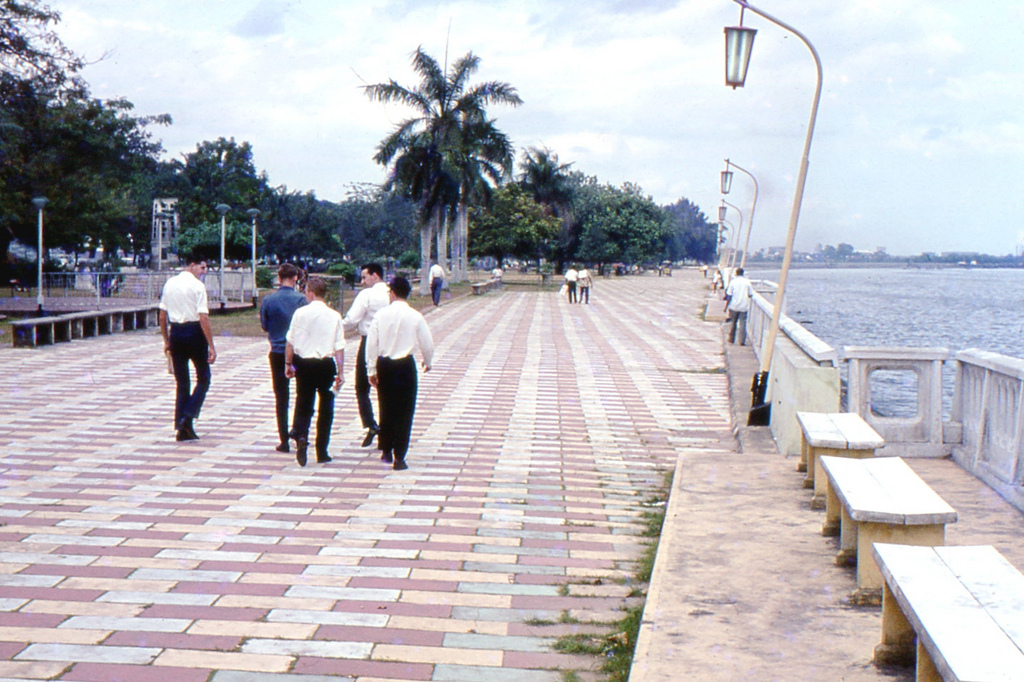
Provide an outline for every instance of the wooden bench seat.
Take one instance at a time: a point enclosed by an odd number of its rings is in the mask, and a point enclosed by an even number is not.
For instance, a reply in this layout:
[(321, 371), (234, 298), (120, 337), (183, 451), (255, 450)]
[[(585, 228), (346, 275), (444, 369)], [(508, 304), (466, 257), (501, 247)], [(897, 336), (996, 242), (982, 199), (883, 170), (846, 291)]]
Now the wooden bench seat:
[(885, 542), (910, 545), (931, 546), (944, 544), (945, 524), (957, 522), (957, 512), (949, 505), (899, 457), (857, 459), (823, 456), (818, 461), (826, 483), (826, 517), (822, 527), (822, 535), (840, 535), (840, 549), (835, 562), (840, 565), (856, 564), (858, 590), (853, 600), (859, 603), (878, 603), (881, 597), (882, 577), (876, 565), (869, 559), (872, 543)]
[(818, 457), (823, 455), (856, 458), (874, 457), (875, 451), (885, 446), (885, 440), (859, 415), (852, 413), (827, 413), (797, 412), (796, 416), (801, 428), (801, 458), (796, 470), (806, 473), (803, 487), (815, 489), (810, 506), (815, 509), (822, 509), (825, 505), (825, 478), (816, 475)]
[(873, 546), (873, 556), (884, 578), (882, 641), (874, 650), (875, 662), (889, 664), (916, 664), (918, 682), (1024, 680), (1024, 576), (991, 546), (921, 547), (879, 543)]
[(18, 347), (34, 347), (125, 331), (129, 331), (156, 326), (158, 319), (158, 306), (154, 304), (130, 308), (87, 311), (59, 315), (18, 320), (11, 323), (13, 346)]

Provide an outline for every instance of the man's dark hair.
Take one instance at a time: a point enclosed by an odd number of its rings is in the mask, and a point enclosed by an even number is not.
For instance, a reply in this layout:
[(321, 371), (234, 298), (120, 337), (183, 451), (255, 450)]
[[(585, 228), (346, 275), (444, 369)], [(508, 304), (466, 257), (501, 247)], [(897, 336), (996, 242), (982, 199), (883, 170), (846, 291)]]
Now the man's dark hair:
[(309, 278), (306, 283), (306, 290), (318, 298), (324, 298), (327, 291), (327, 287), (326, 283), (323, 279), (314, 276)]
[(178, 255), (185, 261), (186, 266), (200, 263), (207, 262), (207, 258), (199, 253), (197, 252), (190, 252)]
[(742, 267), (738, 267), (737, 269), (736, 267), (735, 273), (738, 277), (744, 275), (744, 270)]
[(409, 282), (406, 278), (399, 276), (394, 276), (389, 285), (390, 291), (398, 298), (403, 300), (407, 299), (411, 291), (411, 286)]
[(297, 279), (299, 275), (299, 271), (297, 267), (290, 263), (283, 263), (278, 270), (278, 278), (282, 281), (288, 279)]
[(378, 263), (369, 263), (362, 266), (362, 269), (367, 271), (369, 274), (377, 276), (383, 280), (384, 278), (384, 272), (382, 266)]

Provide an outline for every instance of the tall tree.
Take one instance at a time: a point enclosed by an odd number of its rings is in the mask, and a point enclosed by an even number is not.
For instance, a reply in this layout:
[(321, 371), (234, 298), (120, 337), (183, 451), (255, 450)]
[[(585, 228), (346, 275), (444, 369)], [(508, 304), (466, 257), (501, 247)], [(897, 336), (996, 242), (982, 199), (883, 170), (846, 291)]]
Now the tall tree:
[[(431, 236), (439, 231), (447, 215), (461, 204), (475, 182), (464, 177), (482, 167), (475, 165), (496, 162), (493, 155), (496, 129), (488, 120), (486, 110), (491, 103), (517, 105), (522, 102), (514, 87), (507, 83), (494, 81), (470, 85), (469, 80), (479, 67), (480, 59), (470, 52), (456, 61), (451, 68), (443, 68), (420, 47), (413, 53), (412, 64), (421, 81), (414, 87), (403, 86), (395, 81), (366, 86), (365, 91), (371, 100), (387, 103), (394, 102), (413, 108), (415, 114), (401, 122), (378, 146), (374, 161), (391, 168), (386, 186), (419, 202), (423, 224), (421, 230), (421, 293), (426, 294), (431, 250)], [(437, 259), (442, 262), (447, 254), (438, 252)]]
[(528, 191), (535, 201), (544, 206), (548, 214), (561, 220), (562, 231), (558, 241), (557, 256), (559, 273), (565, 261), (575, 249), (578, 236), (578, 225), (574, 218), (573, 201), (576, 188), (581, 184), (581, 178), (574, 178), (571, 169), (572, 163), (561, 164), (556, 153), (547, 148), (530, 148), (524, 151), (520, 165), (521, 170), (519, 182)]
[(477, 207), (471, 210), (475, 227), (469, 242), (471, 256), (493, 256), (500, 263), (507, 255), (525, 259), (538, 258), (542, 245), (548, 240), (556, 238), (561, 222), (556, 218), (546, 214), (543, 207), (532, 199), (520, 185), (511, 183), (496, 191), (488, 207)]

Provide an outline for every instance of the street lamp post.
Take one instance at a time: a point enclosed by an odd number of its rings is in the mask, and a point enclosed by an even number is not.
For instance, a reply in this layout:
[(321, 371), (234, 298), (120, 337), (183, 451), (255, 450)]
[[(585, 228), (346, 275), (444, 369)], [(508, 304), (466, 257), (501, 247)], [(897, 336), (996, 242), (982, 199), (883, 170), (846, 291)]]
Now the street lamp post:
[(728, 267), (731, 274), (735, 266), (736, 254), (739, 247), (739, 237), (743, 228), (743, 213), (738, 207), (723, 199), (722, 198), (722, 203), (727, 207), (731, 208), (739, 214), (739, 227), (733, 236), (733, 242), (734, 246), (731, 252)]
[(778, 333), (782, 308), (805, 185), (810, 150), (822, 88), (822, 69), (819, 56), (815, 48), (803, 34), (791, 26), (754, 7), (744, 0), (732, 0), (741, 6), (740, 27), (725, 27), (726, 47), (726, 84), (734, 88), (743, 86), (756, 30), (742, 27), (743, 11), (749, 10), (797, 36), (810, 50), (815, 64), (817, 80), (794, 195), (778, 288), (775, 295), (772, 317), (765, 346), (760, 359), (760, 370), (754, 382), (752, 407), (747, 424), (762, 425), (770, 423), (770, 404), (765, 403), (770, 365)]
[(257, 292), (256, 262), (257, 254), (257, 218), (260, 214), (259, 210), (255, 208), (251, 208), (247, 210), (247, 214), (251, 217), (252, 225), (251, 260), (252, 264), (252, 300), (254, 305), (256, 304)]
[(225, 280), (225, 253), (226, 231), (226, 213), (232, 208), (226, 204), (221, 203), (214, 208), (221, 214), (220, 256), (219, 270), (220, 306), (222, 310), (226, 307)]
[(44, 301), (43, 286), (43, 241), (44, 219), (43, 215), (45, 206), (48, 202), (47, 198), (43, 196), (39, 196), (32, 199), (32, 203), (38, 208), (37, 237), (37, 312), (40, 317), (43, 316), (43, 305)]
[(747, 175), (754, 182), (754, 193), (747, 225), (746, 237), (745, 237), (740, 267), (745, 268), (745, 264), (749, 248), (749, 242), (758, 198), (759, 190), (758, 182), (754, 175), (747, 170), (726, 159), (726, 170), (721, 172), (722, 190), (722, 194), (728, 194), (731, 188), (731, 184), (733, 173), (728, 168), (734, 167)]

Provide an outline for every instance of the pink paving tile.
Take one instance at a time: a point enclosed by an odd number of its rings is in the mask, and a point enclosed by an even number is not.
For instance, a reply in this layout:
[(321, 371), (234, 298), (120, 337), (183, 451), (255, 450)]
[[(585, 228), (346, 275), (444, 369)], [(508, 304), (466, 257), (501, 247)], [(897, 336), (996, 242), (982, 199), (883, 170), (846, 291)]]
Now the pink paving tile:
[(305, 657), (300, 657), (293, 666), (292, 672), (297, 675), (324, 675), (379, 678), (399, 680), (410, 682), (430, 680), (433, 674), (433, 665), (409, 663), (355, 660), (351, 659), (332, 659)]
[(193, 620), (211, 620), (252, 621), (261, 620), (267, 613), (267, 609), (241, 608), (243, 607), (234, 608), (210, 606), (155, 604), (149, 606), (141, 613), (139, 617), (156, 618), (183, 618)]
[(385, 615), (416, 616), (434, 618), (448, 618), (451, 614), (451, 606), (439, 604), (424, 604), (389, 602), (352, 601), (337, 601), (331, 611), (338, 612), (363, 613), (374, 613)]
[(381, 540), (376, 543), (375, 548), (380, 548), (410, 550), (446, 551), (457, 552), (471, 552), (473, 547), (472, 538), (467, 537), (467, 541), (462, 543), (439, 542), (433, 541), (428, 542), (396, 541)]
[(519, 573), (515, 575), (515, 584), (550, 585), (561, 585), (566, 581), (565, 576), (557, 575), (531, 574), (527, 573)]
[[(29, 645), (29, 642), (0, 642), (0, 660), (11, 660), (13, 656)], [(0, 625), (3, 625), (3, 619), (0, 617)]]
[(101, 590), (25, 587), (4, 586), (0, 591), (0, 596), (5, 598), (38, 599), (62, 601), (76, 601), (89, 602), (94, 601), (105, 592)]
[(118, 646), (153, 647), (172, 649), (206, 650), (219, 651), (231, 651), (237, 649), (242, 643), (242, 637), (222, 636), (201, 636), (175, 633), (126, 631), (120, 631), (113, 634), (104, 641), (104, 645)]
[(596, 666), (598, 662), (593, 657), (581, 656), (575, 656), (553, 653), (505, 651), (503, 659), (503, 667), (512, 668), (559, 670), (577, 670)]
[(542, 608), (564, 610), (580, 609), (591, 610), (614, 611), (621, 607), (622, 599), (612, 598), (584, 597), (545, 597), (520, 595), (512, 597), (511, 608), (524, 609), (538, 609)]
[(358, 627), (331, 625), (323, 625), (317, 629), (314, 639), (319, 640), (384, 643), (414, 646), (442, 646), (445, 632), (437, 632), (390, 628)]
[(101, 553), (105, 556), (114, 556), (144, 558), (151, 558), (161, 551), (161, 547), (141, 547), (127, 546), (103, 547), (101, 551), (97, 546), (81, 546), (68, 545), (61, 547), (60, 554), (89, 555), (96, 555)]
[(615, 569), (615, 561), (589, 559), (555, 558), (520, 555), (518, 563), (522, 565), (543, 566), (573, 567), (580, 568), (605, 569)]
[(288, 539), (285, 538), (282, 543), (274, 545), (236, 543), (230, 544), (230, 551), (236, 551), (255, 552), (265, 554), (313, 555), (319, 554), (321, 546), (305, 544), (288, 544)]
[(133, 568), (90, 566), (80, 566), (45, 564), (35, 564), (19, 572), (20, 575), (51, 575), (102, 578), (125, 578), (134, 570)]
[(96, 663), (77, 663), (72, 670), (59, 678), (63, 682), (167, 682), (171, 679), (175, 682), (205, 682), (210, 678), (211, 670), (168, 667), (123, 665)]
[(291, 564), (243, 562), (204, 561), (197, 568), (204, 570), (231, 571), (238, 571), (252, 573), (261, 573), (300, 574), (306, 567), (299, 564)]
[(381, 557), (366, 557), (360, 561), (359, 565), (366, 567), (395, 567), (404, 568), (411, 567), (421, 569), (460, 570), (463, 564), (459, 561), (425, 560), (421, 559), (411, 560), (392, 559)]
[[(24, 627), (51, 628), (56, 626), (67, 618), (67, 616), (58, 614), (33, 613), (23, 612), (6, 612), (0, 612), (0, 624), (4, 627)], [(5, 590), (1, 593), (5, 596), (9, 596)]]
[(364, 577), (352, 577), (348, 583), (348, 587), (409, 590), (451, 592), (457, 591), (458, 582), (427, 580), (399, 579)]
[(283, 584), (239, 583), (208, 583), (187, 581), (179, 583), (172, 592), (179, 593), (225, 595), (231, 594), (236, 595), (269, 596), (282, 596), (291, 585)]

